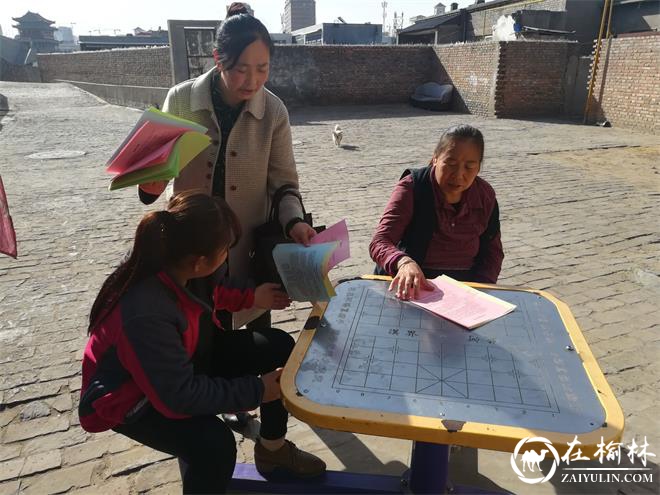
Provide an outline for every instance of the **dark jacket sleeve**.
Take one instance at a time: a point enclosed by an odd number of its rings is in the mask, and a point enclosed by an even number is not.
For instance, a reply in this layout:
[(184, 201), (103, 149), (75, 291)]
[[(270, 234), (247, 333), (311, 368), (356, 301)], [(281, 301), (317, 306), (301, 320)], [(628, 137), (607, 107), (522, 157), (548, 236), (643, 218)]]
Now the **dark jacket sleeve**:
[(229, 379), (199, 374), (195, 376), (192, 363), (184, 348), (178, 327), (177, 320), (161, 314), (152, 314), (136, 316), (125, 323), (117, 345), (118, 355), (121, 362), (155, 408), (166, 417), (175, 418), (199, 415), (213, 415), (224, 412), (233, 412), (254, 409), (260, 404), (264, 390), (263, 382), (256, 376), (250, 375)]
[(499, 207), (496, 199), (485, 231), (480, 237), (479, 249), (473, 269), (473, 275), (472, 279), (477, 282), (488, 283), (496, 283), (499, 275), (504, 257), (503, 249), (501, 239), (501, 235), (499, 215)]

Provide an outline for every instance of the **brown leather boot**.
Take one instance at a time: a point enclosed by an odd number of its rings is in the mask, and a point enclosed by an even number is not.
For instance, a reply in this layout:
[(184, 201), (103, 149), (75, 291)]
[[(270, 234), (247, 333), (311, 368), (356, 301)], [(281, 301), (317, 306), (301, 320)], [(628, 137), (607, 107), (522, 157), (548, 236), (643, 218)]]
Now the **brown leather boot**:
[(282, 470), (300, 478), (310, 478), (318, 476), (324, 473), (326, 469), (326, 463), (316, 456), (298, 449), (293, 442), (286, 440), (284, 445), (279, 449), (275, 451), (271, 451), (265, 448), (258, 439), (255, 444), (254, 453), (255, 464), (257, 469), (261, 474), (266, 475), (271, 474), (277, 470)]

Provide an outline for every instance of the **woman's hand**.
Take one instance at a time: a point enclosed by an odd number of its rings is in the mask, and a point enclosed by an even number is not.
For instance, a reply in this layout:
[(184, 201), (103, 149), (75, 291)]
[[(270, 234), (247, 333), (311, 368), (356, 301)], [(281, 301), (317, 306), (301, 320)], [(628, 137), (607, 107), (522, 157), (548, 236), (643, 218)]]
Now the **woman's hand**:
[(254, 306), (264, 309), (271, 309), (280, 310), (290, 306), (291, 301), (287, 294), (281, 289), (281, 285), (273, 283), (265, 283), (258, 286), (255, 291), (255, 297)]
[(420, 290), (433, 290), (434, 287), (427, 281), (419, 265), (411, 258), (404, 257), (398, 261), (397, 266), (399, 267), (396, 275), (389, 286), (389, 291), (396, 290), (396, 297), (402, 300), (418, 299)]
[(145, 193), (158, 196), (160, 196), (167, 186), (168, 181), (157, 181), (153, 182), (145, 183), (138, 186)]
[(264, 385), (264, 393), (262, 399), (262, 403), (266, 403), (274, 401), (281, 398), (280, 380), (280, 376), (282, 372), (283, 368), (278, 368), (271, 372), (262, 375), (261, 379)]
[(310, 240), (316, 235), (316, 231), (304, 221), (299, 221), (292, 226), (288, 234), (290, 238), (294, 240), (297, 243), (302, 244), (306, 246), (310, 246)]

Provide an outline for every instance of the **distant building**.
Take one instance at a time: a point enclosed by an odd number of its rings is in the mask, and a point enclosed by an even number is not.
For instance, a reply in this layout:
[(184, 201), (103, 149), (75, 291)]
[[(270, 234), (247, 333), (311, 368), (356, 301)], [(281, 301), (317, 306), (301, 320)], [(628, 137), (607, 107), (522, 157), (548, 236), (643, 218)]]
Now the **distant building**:
[(271, 38), (272, 42), (277, 45), (287, 44), (288, 45), (293, 43), (293, 35), (290, 33), (269, 33)]
[(294, 31), (311, 26), (316, 25), (316, 11), (315, 0), (285, 0), (285, 6), (283, 20), (283, 29), (284, 33), (291, 33)]
[(140, 27), (136, 27), (133, 31), (133, 35), (138, 36), (166, 37), (168, 36), (168, 31), (162, 29), (160, 25), (157, 30), (145, 30)]
[(118, 36), (79, 36), (80, 51), (90, 51), (105, 50), (119, 48), (128, 48), (158, 46), (169, 46), (169, 40), (167, 31), (162, 31), (160, 35), (151, 35), (147, 34)]
[(418, 22), (426, 18), (426, 16), (422, 15), (416, 15), (418, 16), (413, 16), (409, 18), (410, 23), (413, 24)]
[(359, 24), (337, 23), (323, 23), (297, 30), (291, 33), (296, 44), (341, 45), (368, 45), (383, 44), (382, 24)]
[(614, 5), (612, 25), (613, 33), (632, 33), (653, 31), (656, 32), (660, 29), (660, 0), (617, 0)]
[[(403, 44), (413, 43), (440, 44), (488, 39), (493, 35), (493, 26), (504, 16), (511, 16), (515, 19), (517, 36), (528, 39), (570, 39), (580, 42), (583, 54), (591, 52), (593, 41), (598, 35), (604, 0), (540, 0), (533, 2), (522, 2), (518, 0), (475, 0), (474, 4), (462, 9), (458, 9), (458, 4), (454, 1), (449, 12), (442, 11), (433, 16), (425, 18), (398, 32), (398, 43)], [(614, 0), (613, 27), (612, 31), (616, 34), (645, 31), (657, 31), (660, 24), (660, 0)], [(436, 7), (436, 12), (440, 12), (439, 3)]]
[(49, 53), (58, 51), (59, 42), (54, 37), (55, 27), (53, 27), (54, 21), (49, 20), (36, 13), (29, 11), (21, 17), (11, 18), (18, 23), (13, 26), (19, 33), (16, 39), (22, 41), (29, 42), (31, 49), (38, 53)]
[(59, 43), (59, 52), (71, 52), (79, 50), (79, 46), (77, 42), (76, 38), (73, 34), (72, 28), (67, 26), (58, 26), (54, 33), (54, 37)]

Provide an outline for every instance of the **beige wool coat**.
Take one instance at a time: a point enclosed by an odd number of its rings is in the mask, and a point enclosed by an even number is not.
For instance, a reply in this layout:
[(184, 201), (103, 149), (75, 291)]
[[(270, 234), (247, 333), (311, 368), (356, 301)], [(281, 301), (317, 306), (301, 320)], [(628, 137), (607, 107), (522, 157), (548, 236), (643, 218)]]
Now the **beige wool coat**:
[[(293, 154), (291, 132), (288, 113), (283, 101), (263, 87), (253, 98), (246, 102), (230, 134), (226, 149), (225, 199), (239, 218), (243, 232), (240, 242), (229, 252), (229, 264), (232, 277), (244, 279), (252, 276), (249, 255), (253, 248), (253, 229), (266, 221), (274, 192), (283, 184), (291, 184), (298, 188), (298, 177)], [(220, 148), (221, 133), (214, 111), (211, 94), (211, 85), (215, 68), (196, 78), (180, 83), (169, 90), (163, 106), (163, 111), (198, 123), (208, 128), (211, 145), (182, 170), (178, 178), (173, 181), (171, 192), (176, 193), (192, 189), (201, 189), (211, 195), (215, 165)], [(284, 227), (293, 218), (303, 216), (300, 203), (292, 196), (285, 196), (280, 207), (280, 222)], [(234, 315), (234, 327), (238, 328), (261, 314), (264, 310), (247, 310)]]

